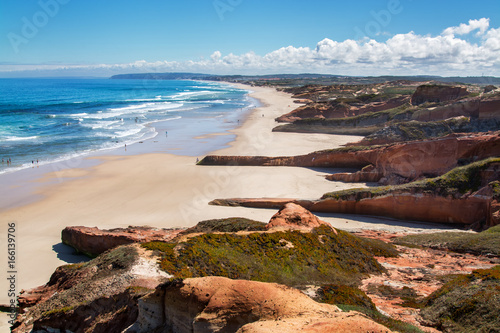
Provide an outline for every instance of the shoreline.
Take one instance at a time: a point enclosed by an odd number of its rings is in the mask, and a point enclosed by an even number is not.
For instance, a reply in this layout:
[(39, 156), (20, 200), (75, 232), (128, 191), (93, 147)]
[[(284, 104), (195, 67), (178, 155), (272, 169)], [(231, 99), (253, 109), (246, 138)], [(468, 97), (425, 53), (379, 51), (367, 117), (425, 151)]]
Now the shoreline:
[[(0, 211), (0, 216), (3, 221), (16, 223), (18, 254), (18, 290), (32, 288), (46, 283), (57, 266), (78, 261), (83, 259), (72, 254), (72, 249), (61, 244), (60, 233), (64, 227), (80, 225), (107, 229), (132, 225), (146, 225), (165, 228), (189, 227), (203, 220), (238, 216), (266, 222), (275, 214), (275, 210), (209, 206), (208, 202), (216, 198), (233, 197), (297, 197), (314, 199), (329, 191), (365, 186), (362, 184), (347, 184), (327, 181), (322, 177), (325, 173), (317, 170), (290, 167), (284, 172), (282, 167), (223, 167), (195, 166), (196, 157), (175, 155), (162, 152), (135, 155), (109, 154), (86, 159), (90, 165), (78, 166), (45, 174), (36, 181), (34, 194), (39, 196), (29, 204)], [(228, 146), (211, 153), (230, 155), (297, 155), (318, 150), (334, 148), (360, 138), (322, 134), (276, 133), (270, 131), (275, 125), (274, 118), (289, 111), (294, 105), (290, 96), (271, 88), (252, 87), (250, 96), (261, 101), (261, 106), (250, 111), (240, 126), (228, 132), (236, 137)], [(444, 226), (399, 221), (389, 219), (361, 216), (348, 216), (318, 215), (322, 219), (331, 223), (334, 227), (351, 230), (361, 229), (434, 230), (444, 230)], [(8, 302), (5, 295), (0, 296), (0, 305)], [(4, 280), (0, 285), (3, 291), (8, 289)], [(0, 264), (7, 268), (6, 258), (2, 258)], [(5, 237), (6, 230), (1, 230), (0, 237)]]
[[(228, 147), (230, 142), (234, 141), (235, 135), (228, 129), (214, 132), (206, 129), (203, 134), (198, 131), (186, 131), (186, 124), (191, 122), (187, 119), (180, 119), (174, 118), (150, 123), (145, 126), (155, 128), (155, 135), (135, 142), (125, 144), (125, 146), (104, 148), (93, 151), (88, 151), (72, 156), (61, 157), (51, 161), (24, 167), (15, 167), (0, 173), (0, 182), (8, 192), (4, 191), (0, 196), (0, 211), (23, 206), (34, 202), (43, 198), (36, 194), (40, 184), (39, 180), (47, 174), (58, 173), (68, 169), (82, 168), (86, 169), (101, 163), (98, 157), (141, 155), (151, 153), (164, 153), (183, 156), (201, 157), (211, 152)], [(236, 111), (242, 113), (244, 121), (258, 105)], [(187, 148), (187, 140), (202, 146), (197, 150)], [(237, 88), (249, 92), (249, 86), (225, 83), (229, 86), (238, 86)], [(167, 129), (171, 135), (165, 139), (161, 134)], [(181, 120), (175, 123), (176, 127), (172, 127), (171, 120)], [(178, 131), (182, 132), (180, 136), (175, 136)], [(234, 122), (232, 126), (240, 127)], [(210, 122), (213, 118), (207, 118)], [(221, 82), (213, 81), (219, 84)], [(253, 98), (259, 104), (258, 100)]]

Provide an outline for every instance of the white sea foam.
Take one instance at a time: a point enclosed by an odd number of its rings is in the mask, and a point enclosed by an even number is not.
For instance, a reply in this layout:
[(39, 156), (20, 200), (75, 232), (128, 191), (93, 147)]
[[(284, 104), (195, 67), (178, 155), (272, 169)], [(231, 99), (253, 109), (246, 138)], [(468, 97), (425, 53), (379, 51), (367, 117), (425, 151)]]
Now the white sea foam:
[(194, 91), (180, 92), (174, 95), (170, 96), (171, 100), (172, 99), (191, 98), (197, 96), (201, 96), (209, 94), (218, 94), (221, 92), (207, 90), (203, 90), (201, 91)]
[(88, 113), (78, 113), (76, 114), (72, 114), (66, 115), (69, 117), (78, 118), (88, 115)]
[(19, 141), (34, 140), (39, 138), (39, 136), (20, 137), (15, 136), (8, 136), (5, 138), (0, 139), (0, 141)]
[(131, 115), (136, 117), (143, 113), (155, 111), (161, 111), (174, 109), (182, 107), (185, 104), (181, 103), (165, 102), (159, 103), (146, 103), (118, 108), (113, 108), (93, 114), (89, 114), (83, 117), (89, 119), (98, 119), (121, 118), (127, 115)]
[(120, 138), (132, 136), (141, 132), (142, 128), (133, 128), (131, 129), (126, 130), (122, 131), (119, 131), (115, 132), (115, 137), (119, 137)]
[[(37, 156), (40, 158), (40, 165), (71, 160), (60, 165), (72, 166), (84, 156), (99, 151), (118, 148), (141, 141), (150, 139), (158, 135), (154, 123), (179, 120), (185, 111), (188, 118), (192, 117), (189, 113), (204, 115), (211, 117), (223, 118), (227, 112), (207, 112), (211, 105), (226, 104), (235, 109), (243, 107), (248, 108), (248, 103), (238, 104), (239, 98), (235, 100), (229, 100), (223, 96), (228, 93), (242, 91), (216, 83), (198, 82), (197, 86), (179, 87), (177, 91), (173, 92), (169, 88), (161, 95), (159, 90), (154, 94), (149, 96), (125, 95), (125, 99), (121, 99), (123, 95), (117, 95), (117, 102), (126, 104), (118, 105), (111, 101), (98, 101), (93, 105), (93, 97), (78, 96), (76, 102), (70, 101), (73, 105), (64, 105), (64, 109), (44, 116), (51, 119), (45, 119), (31, 129), (28, 125), (23, 125), (24, 132), (18, 132), (29, 136), (21, 137), (11, 132), (0, 134), (0, 141), (7, 139), (13, 142), (4, 142), (5, 145), (18, 145), (17, 140), (36, 140), (35, 143), (47, 142), (46, 150), (51, 154)], [(20, 158), (13, 159), (17, 153), (12, 153), (12, 160), (19, 163), (17, 167), (0, 169), (0, 173), (13, 171), (24, 168), (31, 168), (31, 157), (31, 153), (19, 154)], [(54, 140), (55, 146), (50, 146), (59, 131), (72, 142), (86, 142), (87, 148), (77, 151), (67, 151), (75, 146), (68, 142), (67, 148), (61, 140)], [(26, 147), (30, 146), (32, 142), (25, 141)], [(168, 126), (176, 127), (175, 122)], [(68, 128), (62, 127), (63, 121)], [(95, 109), (102, 105), (100, 110)], [(162, 119), (169, 116), (173, 118)], [(89, 103), (89, 108), (84, 107)], [(73, 114), (69, 112), (80, 112)]]
[(96, 123), (83, 123), (80, 125), (94, 129), (105, 128), (109, 128), (114, 126), (111, 125), (113, 125), (120, 122), (121, 121), (115, 120), (111, 121), (100, 121)]

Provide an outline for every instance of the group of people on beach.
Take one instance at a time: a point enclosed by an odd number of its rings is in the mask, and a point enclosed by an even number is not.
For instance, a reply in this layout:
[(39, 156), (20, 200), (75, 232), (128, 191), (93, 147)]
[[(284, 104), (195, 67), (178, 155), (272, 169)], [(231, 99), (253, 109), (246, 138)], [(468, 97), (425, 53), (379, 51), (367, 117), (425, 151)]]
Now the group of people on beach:
[[(4, 164), (5, 164), (6, 162), (7, 166), (12, 166), (12, 162), (11, 158), (2, 158), (1, 163)], [(37, 158), (36, 162), (37, 166), (39, 164), (39, 160)], [(34, 167), (35, 163), (35, 160), (32, 160), (32, 164)]]

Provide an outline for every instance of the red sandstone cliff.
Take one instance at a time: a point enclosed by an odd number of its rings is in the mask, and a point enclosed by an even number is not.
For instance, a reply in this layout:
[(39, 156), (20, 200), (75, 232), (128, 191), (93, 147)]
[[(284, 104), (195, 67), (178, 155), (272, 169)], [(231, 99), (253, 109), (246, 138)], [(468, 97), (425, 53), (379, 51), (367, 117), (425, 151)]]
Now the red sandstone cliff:
[(309, 211), (301, 206), (297, 204), (289, 202), (284, 205), (270, 220), (266, 227), (266, 229), (270, 231), (283, 230), (303, 230), (310, 231), (315, 228), (324, 225), (331, 227), (331, 225), (321, 220)]
[(318, 103), (309, 103), (277, 118), (276, 121), (281, 122), (292, 122), (296, 120), (303, 119), (312, 118), (329, 119), (349, 117), (360, 115), (365, 113), (381, 111), (395, 108), (408, 103), (410, 98), (407, 96), (402, 96), (384, 101), (380, 101), (365, 103), (344, 101), (344, 99)]
[[(279, 208), (290, 202), (300, 205), (311, 212), (338, 213), (365, 215), (383, 216), (406, 220), (413, 220), (431, 222), (465, 224), (477, 229), (483, 229), (497, 224), (499, 213), (498, 196), (494, 190), (500, 179), (500, 160), (496, 158), (476, 163), (461, 171), (457, 169), (452, 173), (434, 179), (393, 187), (380, 187), (372, 189), (356, 189), (325, 194), (320, 200), (268, 199), (243, 199), (239, 198), (214, 200), (209, 204), (218, 205), (252, 207), (259, 208)], [(471, 188), (476, 185), (477, 189)]]
[(423, 176), (438, 176), (457, 166), (459, 160), (479, 160), (494, 156), (500, 156), (500, 131), (495, 133), (469, 134), (458, 135), (452, 134), (441, 138), (360, 149), (356, 148), (348, 149), (344, 148), (317, 152), (304, 155), (289, 157), (237, 156), (218, 156), (210, 155), (205, 157), (199, 164), (204, 165), (261, 166), (296, 166), (307, 167), (352, 168), (362, 168), (370, 164), (374, 167), (351, 176), (339, 174), (330, 177), (330, 179), (346, 181), (353, 180), (364, 182), (371, 182), (383, 179), (384, 183), (400, 182), (417, 179)]
[(171, 331), (180, 333), (189, 332), (324, 332), (391, 332), (387, 328), (374, 322), (358, 312), (342, 312), (335, 306), (316, 302), (298, 290), (278, 284), (241, 280), (233, 280), (221, 277), (204, 277), (171, 282), (158, 286), (155, 292), (142, 299), (139, 306), (139, 315), (135, 324), (125, 331), (130, 333), (141, 332)]
[(167, 281), (171, 276), (159, 270), (156, 263), (158, 259), (137, 245), (132, 244), (120, 247), (101, 255), (97, 258), (87, 263), (68, 265), (57, 268), (46, 285), (27, 291), (22, 291), (19, 300), (20, 311), (12, 333), (39, 332), (121, 332), (136, 321), (138, 313), (138, 299), (154, 289), (158, 284)]
[(468, 90), (462, 87), (458, 87), (439, 85), (422, 85), (417, 88), (415, 92), (411, 98), (411, 105), (418, 105), (422, 104), (426, 102), (432, 102), (436, 103), (445, 102), (456, 100), (464, 96), (468, 95)]
[(135, 227), (131, 226), (127, 228), (119, 228), (108, 230), (101, 230), (95, 227), (73, 226), (75, 227), (67, 227), (62, 230), (61, 237), (63, 243), (74, 248), (79, 252), (89, 256), (94, 257), (112, 248), (122, 245), (134, 243), (141, 243), (153, 241), (167, 241), (172, 239), (182, 231), (181, 229), (160, 229), (148, 227)]
[(423, 121), (427, 122), (431, 121), (442, 120), (462, 116), (483, 119), (496, 119), (500, 118), (500, 99), (497, 95), (492, 97), (482, 98), (479, 97), (466, 99), (445, 105), (432, 108), (423, 109), (415, 111), (412, 116), (412, 120)]

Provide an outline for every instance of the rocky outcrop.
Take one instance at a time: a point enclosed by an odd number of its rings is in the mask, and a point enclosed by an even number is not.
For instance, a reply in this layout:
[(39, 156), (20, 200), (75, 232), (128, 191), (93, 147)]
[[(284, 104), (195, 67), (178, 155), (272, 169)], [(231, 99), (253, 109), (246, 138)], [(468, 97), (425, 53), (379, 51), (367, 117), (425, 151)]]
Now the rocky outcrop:
[(221, 277), (205, 277), (172, 281), (158, 286), (155, 292), (140, 300), (138, 320), (125, 332), (131, 333), (165, 331), (170, 332), (294, 332), (302, 328), (307, 332), (389, 332), (387, 328), (356, 312), (342, 312), (335, 306), (317, 303), (298, 290), (277, 284), (242, 280), (233, 280)]
[(12, 329), (13, 333), (36, 332), (120, 332), (135, 322), (138, 314), (137, 300), (141, 297), (155, 289), (158, 284), (167, 281), (171, 276), (159, 270), (156, 263), (158, 258), (136, 245), (126, 245), (105, 253), (90, 262), (63, 266), (57, 268), (46, 285), (27, 291), (22, 291), (19, 299), (20, 313)]
[(351, 183), (360, 183), (373, 182), (377, 182), (383, 178), (384, 174), (374, 166), (370, 164), (359, 171), (352, 173), (337, 173), (326, 176), (326, 179), (332, 181), (339, 181)]
[(451, 101), (456, 100), (460, 98), (469, 94), (466, 88), (460, 87), (449, 86), (439, 85), (422, 85), (417, 88), (415, 92), (411, 98), (411, 105), (419, 105), (427, 102), (438, 103)]
[(498, 190), (495, 184), (500, 180), (500, 158), (491, 158), (465, 167), (457, 168), (440, 177), (404, 185), (389, 187), (379, 187), (364, 189), (355, 189), (328, 193), (318, 200), (260, 199), (237, 199), (213, 200), (211, 204), (262, 208), (269, 207), (274, 207), (292, 202), (300, 205), (312, 212), (335, 213), (382, 216), (400, 219), (442, 223), (451, 223), (468, 225), (476, 229), (482, 229), (494, 225), (498, 219), (497, 200), (498, 202)]
[(363, 102), (363, 100), (351, 99), (341, 99), (318, 103), (310, 103), (304, 106), (298, 108), (289, 113), (276, 118), (276, 121), (281, 122), (293, 122), (297, 120), (313, 118), (326, 119), (330, 119), (350, 117), (361, 115), (370, 112), (376, 112), (396, 108), (409, 102), (409, 96), (401, 96), (387, 100), (379, 100), (371, 102)]
[(500, 113), (498, 118), (486, 119), (475, 119), (463, 116), (451, 118), (445, 120), (424, 122), (412, 120), (407, 122), (402, 122), (387, 126), (367, 136), (360, 141), (347, 144), (347, 146), (360, 146), (385, 145), (393, 143), (422, 140), (426, 140), (445, 136), (454, 133), (466, 133), (496, 131), (500, 126)]
[(303, 230), (310, 231), (315, 228), (324, 225), (331, 227), (329, 223), (322, 221), (317, 217), (306, 209), (301, 206), (294, 203), (286, 203), (270, 220), (266, 227), (267, 230)]
[(94, 257), (108, 250), (121, 245), (136, 243), (141, 243), (155, 241), (167, 241), (172, 239), (180, 233), (183, 229), (162, 229), (147, 227), (137, 227), (131, 226), (127, 228), (118, 228), (107, 230), (101, 230), (95, 227), (73, 226), (75, 227), (67, 227), (62, 230), (61, 237), (63, 243), (74, 248), (79, 252), (91, 257)]
[(210, 204), (215, 205), (238, 206), (253, 208), (278, 208), (289, 203), (300, 204), (311, 212), (382, 216), (404, 220), (471, 225), (478, 224), (478, 229), (485, 226), (490, 199), (479, 197), (449, 198), (429, 193), (418, 192), (414, 193), (403, 191), (398, 192), (394, 191), (383, 196), (377, 196), (373, 197), (369, 194), (361, 198), (355, 193), (350, 197), (334, 198), (324, 198), (319, 200), (273, 199), (246, 199), (238, 198), (213, 200)]
[(362, 150), (355, 148), (350, 149), (340, 149), (321, 151), (299, 156), (289, 157), (285, 156), (279, 157), (253, 156), (234, 156), (208, 155), (199, 162), (199, 165), (218, 165), (241, 166), (290, 166), (313, 167), (351, 168), (355, 168), (362, 167), (370, 163), (370, 159), (375, 158), (372, 154), (377, 154), (372, 150)]
[[(361, 289), (365, 291), (378, 308), (391, 316), (420, 327), (425, 332), (440, 332), (440, 330), (434, 330), (422, 325), (418, 310), (407, 306), (402, 303), (410, 298), (412, 294), (415, 303), (439, 289), (443, 284), (442, 276), (470, 274), (474, 270), (478, 268), (491, 268), (495, 263), (500, 264), (500, 260), (466, 253), (458, 253), (444, 249), (439, 249), (417, 246), (407, 247), (398, 246), (400, 253), (399, 257), (386, 258), (378, 257), (378, 261), (388, 270), (387, 274), (371, 276), (361, 282)], [(397, 240), (404, 235), (369, 231), (365, 230), (356, 235), (387, 241)], [(461, 232), (456, 234), (471, 235), (471, 233)]]
[(341, 176), (344, 180), (379, 181), (386, 184), (391, 183), (391, 179), (397, 179), (397, 182), (405, 182), (417, 179), (423, 176), (438, 176), (457, 166), (459, 161), (467, 160), (472, 161), (500, 155), (500, 132), (464, 135), (454, 134), (436, 139), (374, 147), (357, 147), (337, 149), (317, 152), (305, 155), (289, 157), (235, 156), (219, 156), (209, 155), (199, 163), (205, 165), (286, 166), (344, 168), (362, 168), (370, 164), (376, 167), (356, 174), (351, 177), (347, 175), (337, 176), (332, 176), (331, 179), (339, 180)]
[(480, 102), (479, 106), (478, 115), (479, 119), (500, 119), (500, 98), (497, 96)]
[(411, 118), (413, 120), (428, 122), (431, 121), (443, 120), (455, 117), (461, 117), (459, 116), (469, 117), (477, 119), (500, 119), (500, 98), (496, 96), (486, 98), (471, 98), (442, 106), (417, 110), (413, 114)]
[(326, 119), (329, 118), (340, 118), (349, 116), (349, 108), (346, 104), (333, 101), (329, 102), (321, 103), (311, 103), (296, 109), (287, 114), (281, 116), (275, 119), (278, 122), (292, 122), (299, 119), (318, 118)]
[[(278, 120), (291, 123), (277, 126), (272, 131), (277, 132), (318, 133), (355, 135), (370, 135), (388, 126), (415, 120), (421, 122), (434, 122), (456, 117), (464, 117), (471, 118), (471, 122), (478, 120), (493, 120), (500, 121), (500, 93), (492, 92), (475, 97), (462, 97), (446, 101), (446, 97), (437, 95), (436, 99), (442, 102), (429, 105), (424, 104), (414, 105), (408, 103), (388, 105), (394, 108), (381, 107), (368, 103), (353, 106), (348, 104), (335, 101), (308, 104), (276, 119)], [(498, 123), (493, 123), (484, 122), (479, 125), (484, 129), (476, 129), (477, 124), (466, 132), (494, 130), (498, 129)]]
[(313, 102), (312, 100), (308, 99), (298, 99), (294, 100), (294, 103), (299, 104), (308, 104)]
[(493, 85), (488, 85), (484, 87), (483, 91), (484, 93), (488, 93), (497, 89), (499, 89)]

